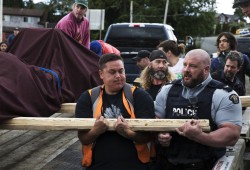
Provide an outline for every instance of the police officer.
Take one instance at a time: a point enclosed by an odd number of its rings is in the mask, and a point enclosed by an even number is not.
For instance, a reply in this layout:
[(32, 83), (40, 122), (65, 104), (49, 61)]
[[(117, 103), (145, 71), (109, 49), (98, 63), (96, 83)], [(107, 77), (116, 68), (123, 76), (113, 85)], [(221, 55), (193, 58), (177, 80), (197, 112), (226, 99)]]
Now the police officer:
[[(200, 49), (196, 49), (188, 52), (184, 60), (184, 66), (182, 72), (182, 78), (175, 81), (171, 84), (163, 87), (157, 96), (155, 102), (155, 113), (158, 118), (177, 119), (191, 119), (189, 121), (172, 133), (159, 133), (158, 136), (159, 147), (160, 147), (158, 155), (157, 169), (168, 170), (177, 170), (181, 169), (196, 170), (211, 170), (217, 159), (224, 155), (226, 151), (226, 146), (231, 146), (235, 145), (240, 136), (240, 134), (242, 123), (242, 113), (240, 100), (236, 92), (229, 88), (225, 88), (224, 84), (212, 79), (210, 75), (210, 57), (208, 53)], [(210, 123), (211, 131), (207, 133), (202, 131), (198, 119), (208, 119)]]

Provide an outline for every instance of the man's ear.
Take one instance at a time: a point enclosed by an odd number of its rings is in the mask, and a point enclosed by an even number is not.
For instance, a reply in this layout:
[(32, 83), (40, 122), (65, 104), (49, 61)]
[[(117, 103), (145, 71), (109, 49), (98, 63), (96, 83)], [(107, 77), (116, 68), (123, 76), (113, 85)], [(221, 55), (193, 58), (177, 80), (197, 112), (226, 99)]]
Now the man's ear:
[(103, 71), (101, 70), (99, 70), (99, 75), (102, 80), (103, 78)]

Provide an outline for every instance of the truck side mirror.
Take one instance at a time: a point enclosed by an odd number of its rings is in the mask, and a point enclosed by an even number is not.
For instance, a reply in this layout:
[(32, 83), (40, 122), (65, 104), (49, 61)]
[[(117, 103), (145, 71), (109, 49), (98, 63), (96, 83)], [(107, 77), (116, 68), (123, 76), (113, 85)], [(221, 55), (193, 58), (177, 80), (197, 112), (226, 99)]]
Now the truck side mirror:
[(192, 37), (190, 36), (186, 36), (186, 42), (185, 40), (186, 44), (186, 47), (190, 48), (188, 47), (193, 47), (194, 45), (194, 41)]

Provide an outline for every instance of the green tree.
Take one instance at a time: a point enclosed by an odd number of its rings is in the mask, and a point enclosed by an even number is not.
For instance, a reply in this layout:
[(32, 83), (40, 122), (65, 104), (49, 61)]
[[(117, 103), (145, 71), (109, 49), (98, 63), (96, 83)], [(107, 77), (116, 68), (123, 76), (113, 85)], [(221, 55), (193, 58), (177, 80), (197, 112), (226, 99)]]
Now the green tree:
[(24, 4), (23, 0), (3, 0), (3, 7), (7, 7), (20, 8), (24, 8)]
[(220, 23), (217, 23), (216, 27), (215, 34), (216, 35), (220, 34), (222, 31), (222, 27)]
[(222, 28), (222, 32), (229, 32), (230, 31), (230, 27), (228, 23), (223, 23)]
[[(213, 27), (215, 23), (215, 13), (214, 6), (216, 0), (169, 0), (169, 6), (167, 20), (167, 24), (172, 25), (175, 30), (176, 34), (182, 39), (187, 35), (196, 36), (205, 36), (213, 34)], [(113, 23), (124, 22), (130, 22), (130, 1), (126, 0), (89, 0), (89, 9), (105, 9), (105, 29), (107, 29), (109, 25)], [(157, 4), (155, 0), (133, 0), (133, 22), (163, 23), (164, 16), (165, 10), (166, 0), (157, 0)], [(71, 10), (71, 6), (74, 2), (74, 0), (48, 0), (47, 3), (42, 3), (36, 4), (35, 8), (40, 8), (45, 9), (44, 17), (43, 17), (42, 21), (53, 22), (57, 22), (65, 15)]]

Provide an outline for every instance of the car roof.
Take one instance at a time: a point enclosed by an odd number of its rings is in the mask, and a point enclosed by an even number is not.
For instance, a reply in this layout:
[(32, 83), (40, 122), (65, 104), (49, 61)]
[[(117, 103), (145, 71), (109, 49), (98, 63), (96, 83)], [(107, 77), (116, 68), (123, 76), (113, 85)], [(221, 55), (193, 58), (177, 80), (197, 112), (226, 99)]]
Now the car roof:
[(116, 23), (109, 25), (113, 27), (127, 26), (134, 27), (132, 26), (145, 27), (163, 27), (163, 26), (167, 28), (168, 29), (173, 30), (175, 29), (171, 26), (167, 24), (157, 23)]

